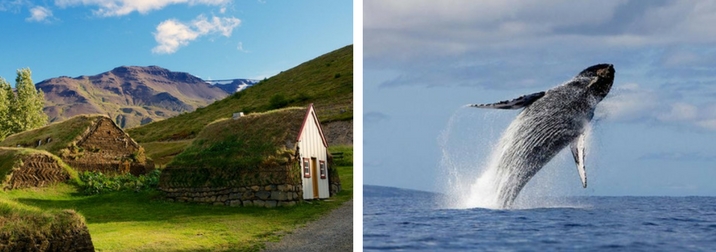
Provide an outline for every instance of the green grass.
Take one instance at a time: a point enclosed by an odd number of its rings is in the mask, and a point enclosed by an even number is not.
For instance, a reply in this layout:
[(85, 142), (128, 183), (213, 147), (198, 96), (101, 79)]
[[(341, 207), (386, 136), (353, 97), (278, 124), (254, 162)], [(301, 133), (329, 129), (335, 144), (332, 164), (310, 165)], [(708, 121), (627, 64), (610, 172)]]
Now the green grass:
[(83, 217), (70, 210), (66, 210), (52, 209), (43, 211), (39, 208), (26, 205), (2, 198), (0, 198), (0, 237), (7, 237), (16, 241), (18, 237), (43, 236), (49, 236), (54, 233), (53, 230), (76, 230), (83, 226), (85, 221)]
[(192, 140), (183, 140), (179, 141), (173, 141), (151, 142), (141, 144), (145, 150), (145, 154), (153, 160), (155, 164), (158, 168), (162, 168), (168, 163), (177, 155), (183, 151), (187, 146), (191, 144)]
[[(268, 164), (275, 167), (275, 163), (284, 164), (289, 162), (288, 158), (283, 154), (288, 152), (293, 153), (295, 148), (286, 147), (286, 142), (293, 143), (298, 135), (306, 114), (306, 108), (284, 108), (261, 113), (250, 114), (236, 120), (230, 119), (219, 120), (206, 126), (186, 149), (172, 160), (167, 167), (194, 168), (234, 169), (258, 168)], [(276, 162), (267, 162), (269, 160)]]
[(329, 146), (329, 152), (331, 153), (342, 152), (343, 154), (343, 158), (335, 158), (334, 156), (334, 162), (336, 166), (353, 166), (353, 146), (351, 145), (338, 145), (334, 146)]
[(279, 107), (296, 106), (305, 106), (313, 102), (318, 116), (321, 122), (352, 119), (353, 109), (353, 46), (349, 45), (319, 57), (283, 72), (249, 88), (210, 105), (195, 111), (127, 130), (132, 137), (140, 143), (194, 138), (206, 125), (221, 118), (230, 118), (233, 113), (242, 111), (247, 113), (268, 111)]
[[(17, 145), (34, 147), (36, 149), (45, 150), (54, 154), (58, 154), (60, 150), (66, 148), (72, 143), (79, 140), (82, 134), (94, 122), (96, 118), (104, 115), (79, 115), (65, 121), (55, 123), (36, 129), (15, 134), (8, 136), (4, 141), (0, 142), (0, 146), (9, 147), (16, 147)], [(42, 145), (37, 146), (38, 141), (42, 140)], [(51, 139), (50, 144), (45, 141), (49, 138)]]
[(43, 189), (31, 189), (0, 192), (0, 200), (16, 202), (20, 205), (45, 210), (73, 209), (85, 217), (95, 248), (100, 251), (259, 251), (267, 241), (278, 241), (281, 234), (285, 234), (309, 221), (314, 220), (352, 198), (352, 185), (353, 167), (338, 167), (344, 190), (328, 201), (315, 201), (288, 208), (243, 208), (167, 202), (162, 200), (160, 192), (120, 192), (91, 196), (83, 196), (78, 193), (76, 187), (65, 184)]

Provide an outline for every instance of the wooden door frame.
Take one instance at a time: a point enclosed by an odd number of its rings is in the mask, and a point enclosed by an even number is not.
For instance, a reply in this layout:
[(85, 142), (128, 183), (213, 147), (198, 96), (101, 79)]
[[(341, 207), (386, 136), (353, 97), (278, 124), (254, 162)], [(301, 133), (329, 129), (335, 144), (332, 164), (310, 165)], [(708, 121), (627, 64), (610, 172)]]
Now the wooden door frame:
[(313, 157), (311, 159), (311, 171), (312, 175), (311, 177), (312, 181), (313, 197), (314, 199), (319, 198), (320, 198), (318, 184), (318, 174), (317, 169), (318, 171), (317, 162), (317, 158)]

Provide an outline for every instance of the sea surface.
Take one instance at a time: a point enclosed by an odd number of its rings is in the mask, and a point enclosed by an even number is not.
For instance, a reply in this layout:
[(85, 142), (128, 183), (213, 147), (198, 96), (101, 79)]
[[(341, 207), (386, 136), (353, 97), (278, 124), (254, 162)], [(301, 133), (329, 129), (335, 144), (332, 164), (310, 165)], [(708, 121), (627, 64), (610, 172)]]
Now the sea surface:
[(363, 236), (364, 251), (587, 251), (716, 251), (716, 197), (572, 197), (563, 199), (553, 206), (504, 210), (476, 208), (462, 209), (448, 209), (441, 206), (441, 194), (377, 186), (364, 186), (364, 211)]

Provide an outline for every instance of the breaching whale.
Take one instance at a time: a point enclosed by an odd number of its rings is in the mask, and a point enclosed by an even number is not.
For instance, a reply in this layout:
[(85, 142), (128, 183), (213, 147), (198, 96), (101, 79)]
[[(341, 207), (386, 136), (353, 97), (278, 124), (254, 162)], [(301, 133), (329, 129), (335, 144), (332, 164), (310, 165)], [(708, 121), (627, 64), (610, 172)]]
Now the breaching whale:
[(522, 189), (535, 174), (560, 151), (569, 145), (574, 158), (583, 187), (587, 187), (587, 181), (585, 163), (585, 130), (593, 117), (596, 106), (609, 92), (613, 83), (615, 71), (612, 64), (598, 64), (585, 69), (573, 78), (560, 86), (544, 91), (522, 96), (512, 100), (508, 100), (490, 104), (470, 104), (468, 107), (502, 109), (524, 109), (509, 126), (505, 134), (501, 137), (499, 145), (502, 150), (499, 154), (496, 173), (498, 177), (503, 178), (495, 188), (498, 198), (496, 203), (501, 204), (502, 208), (510, 207)]

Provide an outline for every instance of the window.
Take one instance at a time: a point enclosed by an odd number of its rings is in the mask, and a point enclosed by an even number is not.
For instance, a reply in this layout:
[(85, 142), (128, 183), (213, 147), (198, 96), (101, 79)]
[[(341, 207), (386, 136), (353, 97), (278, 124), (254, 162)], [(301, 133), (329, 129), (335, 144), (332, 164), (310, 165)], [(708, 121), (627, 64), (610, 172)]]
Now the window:
[(326, 179), (326, 168), (325, 161), (321, 160), (320, 163), (320, 178), (322, 179)]
[(303, 158), (303, 164), (304, 178), (309, 178), (311, 177), (310, 172), (310, 165), (309, 158)]

